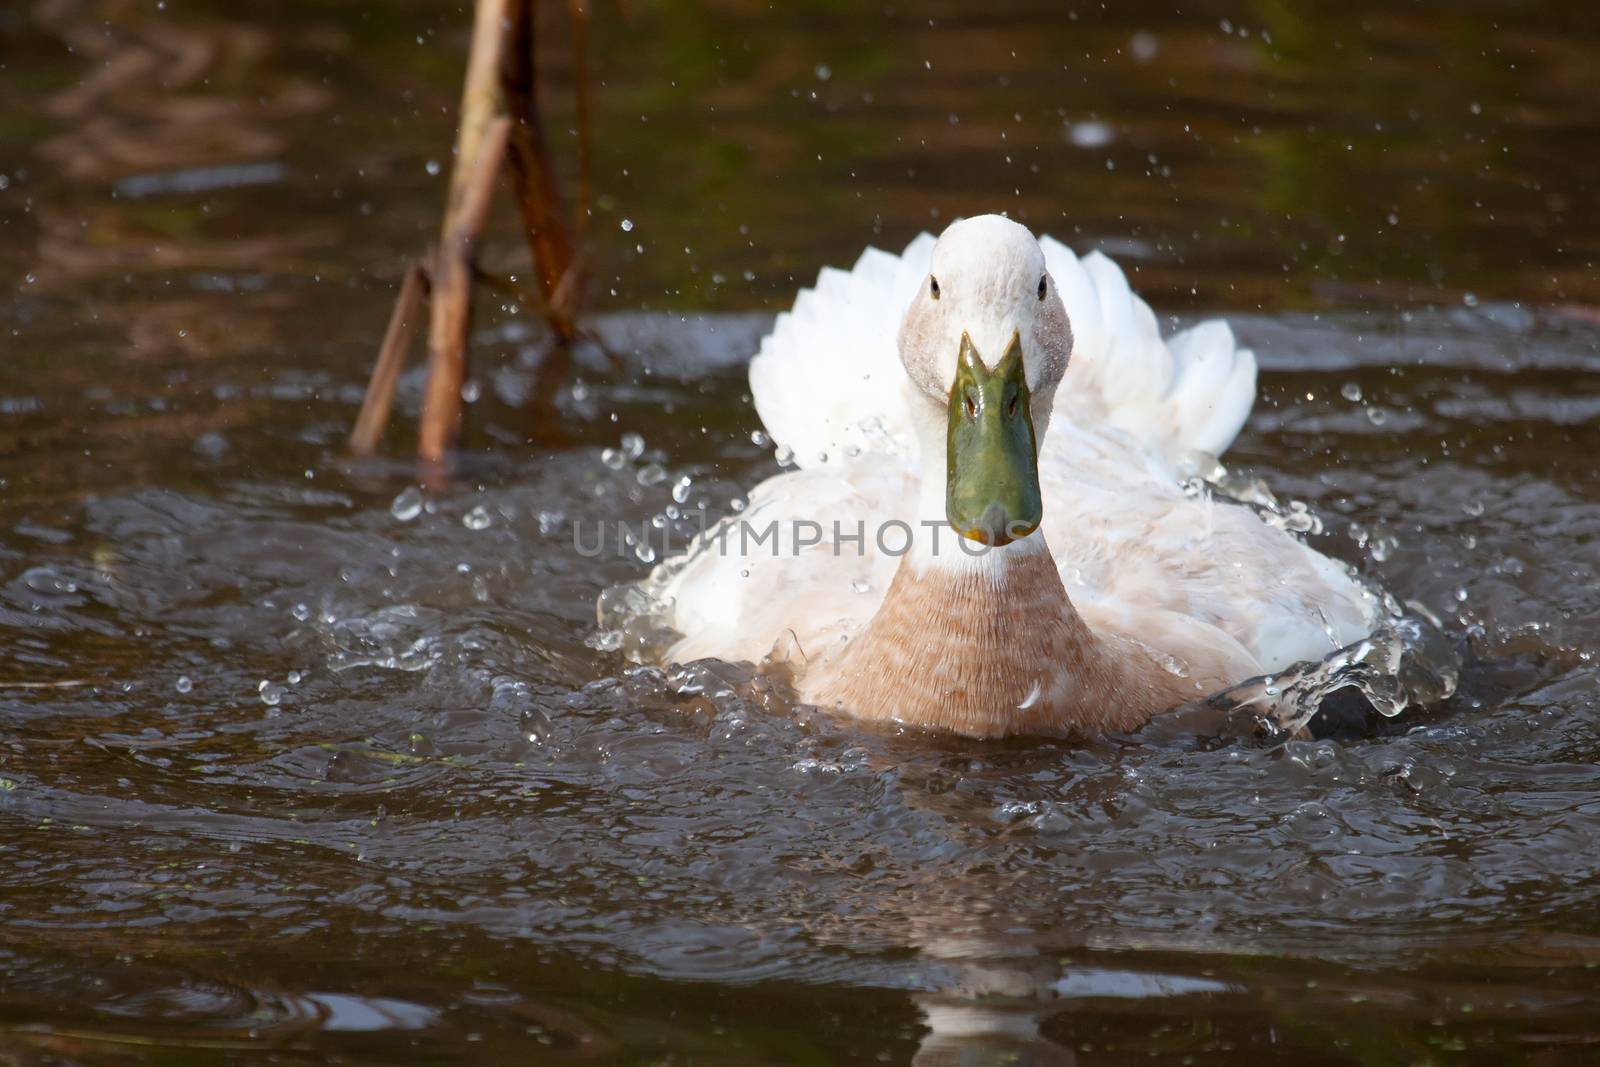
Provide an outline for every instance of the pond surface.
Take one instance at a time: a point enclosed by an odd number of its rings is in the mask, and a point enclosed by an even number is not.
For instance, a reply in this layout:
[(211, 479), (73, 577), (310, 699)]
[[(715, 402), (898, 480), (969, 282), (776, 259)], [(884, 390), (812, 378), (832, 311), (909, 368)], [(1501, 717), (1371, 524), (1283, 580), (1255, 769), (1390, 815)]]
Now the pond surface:
[[(546, 346), (536, 318), (511, 307), (480, 307), (468, 452), (454, 484), (418, 489), (407, 456), (422, 381), (403, 378), (389, 459), (353, 462), (342, 449), (400, 271), (434, 234), (466, 15), (423, 4), (276, 4), (272, 22), (249, 22), (228, 4), (47, 1), (0, 15), (0, 337), (0, 1059), (13, 1062), (1016, 1062), (1581, 1062), (1600, 1055), (1600, 299), (1593, 106), (1600, 35), (1586, 5), (1347, 5), (1314, 17), (1275, 4), (1097, 9), (1009, 3), (900, 11), (632, 4), (596, 11), (595, 327), (620, 360), (583, 348), (552, 427), (526, 409)], [(959, 213), (996, 208), (1121, 261), (1159, 312), (1224, 311), (1263, 363), (1260, 402), (1228, 461), (1323, 518), (1319, 544), (1440, 617), (1467, 663), (1455, 699), (1384, 722), (1334, 715), (1308, 740), (1147, 736), (993, 744), (886, 735), (804, 712), (739, 667), (642, 671), (595, 647), (594, 597), (646, 564), (576, 550), (573, 523), (650, 519), (681, 494), (721, 509), (776, 466), (746, 399), (742, 362), (793, 289), (871, 240), (891, 248)], [(552, 109), (571, 111), (566, 24), (553, 14), (543, 36)], [(485, 261), (517, 271), (520, 237), (506, 218)]]

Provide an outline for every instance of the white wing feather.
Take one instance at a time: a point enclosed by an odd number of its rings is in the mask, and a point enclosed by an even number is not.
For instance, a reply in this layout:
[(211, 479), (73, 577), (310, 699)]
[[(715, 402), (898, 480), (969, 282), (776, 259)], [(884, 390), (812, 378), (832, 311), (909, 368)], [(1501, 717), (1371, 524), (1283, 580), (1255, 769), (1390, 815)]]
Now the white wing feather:
[(1155, 316), (1146, 303), (1131, 291), (1119, 266), (1097, 251), (1080, 259), (1048, 235), (1040, 240), (1048, 268), (1061, 293), (1076, 338), (1071, 363), (1057, 394), (1056, 409), (1082, 428), (1103, 423), (1124, 432), (1173, 471), (1188, 452), (1202, 452), (1219, 457), (1237, 436), (1253, 405), (1257, 366), (1252, 352), (1237, 347), (1230, 327), (1222, 320), (1207, 321), (1162, 341)]
[(801, 290), (791, 311), (779, 315), (750, 366), (752, 398), (771, 438), (793, 451), (795, 463), (805, 469), (869, 451), (906, 455), (915, 450), (901, 385), (905, 376), (897, 354), (896, 335), (903, 313), (927, 272), (935, 238), (924, 232), (898, 256), (869, 247), (849, 272), (824, 267), (814, 288)]

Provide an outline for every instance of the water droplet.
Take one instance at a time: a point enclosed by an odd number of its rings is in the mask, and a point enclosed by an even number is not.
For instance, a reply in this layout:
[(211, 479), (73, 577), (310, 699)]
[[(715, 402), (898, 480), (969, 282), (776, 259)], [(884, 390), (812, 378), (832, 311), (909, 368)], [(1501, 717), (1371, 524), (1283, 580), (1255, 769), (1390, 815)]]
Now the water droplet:
[(431, 176), (436, 176), (440, 173), (442, 168), (440, 161), (431, 159), (425, 162), (425, 171)]
[(464, 403), (471, 404), (476, 403), (482, 395), (482, 385), (477, 379), (468, 379), (461, 387), (460, 394)]
[(691, 491), (692, 481), (689, 476), (683, 475), (674, 484), (671, 494), (675, 503), (680, 504), (686, 503)]
[(1479, 299), (1475, 293), (1468, 292), (1463, 295), (1463, 302), (1466, 307), (1471, 308), (1475, 308), (1479, 306)]
[(628, 218), (623, 218), (619, 224), (622, 231), (627, 232), (631, 232), (634, 228), (634, 224), (632, 220)]
[(482, 505), (476, 505), (463, 515), (461, 524), (470, 530), (479, 531), (489, 528), (492, 524), (492, 518), (488, 510)]
[(303, 680), (303, 676), (301, 672), (297, 670), (291, 670), (287, 675), (287, 682), (292, 685), (297, 685)]
[(186, 694), (192, 691), (193, 687), (193, 681), (188, 675), (180, 675), (175, 682), (176, 691), (181, 694)]
[(1107, 146), (1115, 139), (1115, 132), (1112, 126), (1102, 121), (1092, 120), (1076, 123), (1069, 123), (1066, 129), (1067, 140), (1076, 147), (1085, 148), (1095, 148)]
[(1342, 397), (1348, 401), (1355, 403), (1359, 403), (1363, 398), (1363, 393), (1359, 384), (1352, 382), (1347, 382), (1342, 385), (1340, 391)]
[(422, 512), (424, 502), (422, 494), (419, 488), (413, 486), (407, 488), (397, 495), (391, 504), (390, 511), (392, 516), (399, 521), (406, 522), (413, 520)]
[(814, 74), (817, 80), (825, 82), (831, 78), (832, 72), (830, 67), (825, 64), (818, 64), (814, 69)]
[(1367, 407), (1366, 412), (1367, 417), (1373, 426), (1381, 426), (1385, 424), (1388, 418), (1388, 412), (1385, 408), (1375, 405)]
[(756, 430), (751, 433), (750, 438), (751, 443), (757, 447), (766, 447), (770, 442), (769, 436), (760, 430)]
[(636, 433), (625, 433), (621, 439), (622, 449), (630, 460), (639, 458), (645, 450), (645, 442), (643, 437)]
[(523, 734), (529, 743), (537, 745), (542, 744), (551, 736), (553, 725), (549, 716), (540, 709), (525, 709), (521, 714), (520, 721)]
[(311, 610), (307, 604), (303, 602), (298, 602), (292, 607), (290, 614), (298, 621), (305, 622), (311, 617)]
[(776, 449), (774, 454), (776, 460), (780, 466), (788, 467), (794, 464), (794, 452), (788, 445), (779, 445)]
[(663, 482), (668, 478), (668, 473), (660, 464), (650, 463), (640, 468), (636, 475), (637, 482), (643, 486), (653, 486)]
[(607, 448), (602, 451), (601, 456), (602, 463), (611, 470), (620, 470), (627, 464), (627, 458), (621, 450), (614, 448)]
[(279, 705), (284, 695), (284, 688), (264, 678), (258, 685), (258, 693), (262, 702), (270, 707)]
[(869, 582), (863, 579), (855, 579), (851, 584), (853, 591), (857, 593), (865, 593), (869, 591), (871, 587)]
[(635, 556), (643, 563), (649, 564), (655, 562), (656, 558), (656, 551), (646, 542), (642, 541), (635, 549)]
[(31, 590), (41, 593), (54, 594), (71, 594), (76, 592), (78, 587), (75, 582), (47, 566), (31, 568), (23, 574), (23, 580)]
[(1473, 500), (1466, 503), (1463, 508), (1466, 514), (1473, 517), (1479, 517), (1483, 515), (1485, 511), (1485, 506), (1481, 500)]

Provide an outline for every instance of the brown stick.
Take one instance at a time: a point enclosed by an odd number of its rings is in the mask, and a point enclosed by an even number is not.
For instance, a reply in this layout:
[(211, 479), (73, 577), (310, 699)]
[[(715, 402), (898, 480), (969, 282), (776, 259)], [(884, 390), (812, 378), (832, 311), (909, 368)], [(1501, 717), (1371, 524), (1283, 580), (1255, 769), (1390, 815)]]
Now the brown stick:
[(430, 325), (430, 363), (419, 432), (419, 458), (428, 463), (441, 463), (458, 441), (461, 425), (461, 391), (466, 375), (470, 331), (473, 261), (505, 150), (510, 121), (500, 116), (489, 123), (460, 199), (452, 203), (445, 237), (435, 257)]
[[(462, 422), (461, 387), (466, 377), (474, 282), (484, 280), (473, 261), (492, 198), (495, 176), (507, 158), (546, 316), (563, 347), (582, 335), (574, 316), (583, 295), (584, 258), (576, 246), (587, 232), (592, 196), (587, 0), (569, 0), (577, 74), (580, 189), (576, 225), (568, 222), (538, 111), (534, 20), (535, 0), (476, 0), (471, 48), (463, 91), (455, 155), (439, 245), (426, 264), (414, 266), (402, 285), (349, 446), (357, 453), (370, 453), (378, 448), (404, 357), (425, 297), (429, 301), (428, 366), (418, 438), (418, 454), (423, 470), (432, 479), (448, 479), (447, 455), (459, 440)], [(548, 407), (564, 363), (552, 360), (545, 397), (534, 406)], [(524, 305), (535, 303), (525, 291), (517, 296)], [(496, 114), (503, 107), (511, 117)]]
[[(471, 306), (471, 260), (486, 212), (494, 174), (503, 156), (507, 121), (496, 116), (498, 76), (504, 50), (508, 0), (477, 0), (471, 46), (461, 105), (455, 157), (439, 247), (435, 257), (429, 339), (429, 367), (419, 431), (418, 456), (426, 464), (439, 465), (458, 440), (461, 423), (460, 389), (465, 378)], [(529, 0), (517, 0), (519, 12)]]
[(412, 265), (405, 274), (355, 426), (349, 438), (349, 448), (357, 455), (372, 455), (376, 450), (386, 427), (396, 383), (422, 311), (423, 299), (427, 285), (426, 272), (422, 261)]
[(573, 241), (562, 220), (563, 210), (537, 107), (537, 84), (535, 74), (533, 3), (529, 0), (516, 6), (500, 72), (507, 108), (515, 123), (510, 137), (510, 158), (519, 206), (530, 251), (546, 301), (551, 325), (563, 341), (570, 341), (577, 334), (569, 294), (579, 291), (577, 285), (568, 286), (559, 304), (555, 298), (561, 282), (573, 266)]

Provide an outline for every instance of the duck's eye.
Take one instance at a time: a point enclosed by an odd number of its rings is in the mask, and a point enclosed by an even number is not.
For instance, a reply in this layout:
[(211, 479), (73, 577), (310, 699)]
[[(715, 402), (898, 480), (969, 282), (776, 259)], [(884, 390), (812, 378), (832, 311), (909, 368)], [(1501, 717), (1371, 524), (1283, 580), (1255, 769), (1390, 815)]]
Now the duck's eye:
[(1007, 398), (1006, 409), (1006, 414), (1008, 418), (1013, 419), (1017, 416), (1018, 406), (1018, 395), (1013, 393)]
[(940, 298), (941, 292), (939, 284), (936, 278), (930, 276), (930, 292), (932, 299), (937, 300)]
[(966, 413), (968, 418), (972, 419), (976, 418), (978, 410), (978, 404), (977, 399), (973, 391), (969, 389), (964, 393), (964, 404)]
[(1041, 275), (1038, 283), (1037, 294), (1040, 301), (1045, 299), (1047, 291), (1047, 276)]

